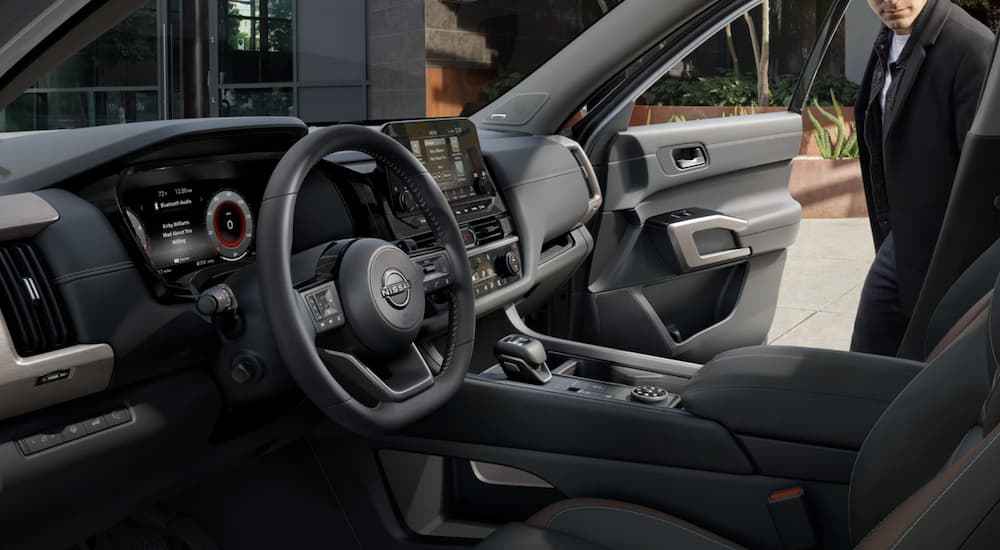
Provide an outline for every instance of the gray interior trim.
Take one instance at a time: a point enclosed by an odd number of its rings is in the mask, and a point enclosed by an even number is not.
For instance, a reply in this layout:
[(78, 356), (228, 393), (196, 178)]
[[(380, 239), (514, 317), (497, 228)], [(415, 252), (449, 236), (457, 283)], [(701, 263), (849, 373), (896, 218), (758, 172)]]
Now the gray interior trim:
[[(471, 117), (477, 125), (487, 128), (510, 128), (533, 134), (554, 134), (574, 111), (611, 76), (616, 74), (635, 58), (651, 48), (663, 37), (676, 31), (696, 13), (715, 3), (702, 0), (674, 0), (670, 2), (659, 0), (630, 0), (627, 4), (611, 11), (506, 94)], [(519, 125), (506, 124), (497, 126), (490, 119), (491, 115), (503, 109), (510, 100), (522, 94), (548, 93), (553, 90), (573, 91), (569, 93), (552, 94), (537, 113)]]
[[(0, 418), (6, 418), (107, 389), (110, 383), (114, 361), (113, 349), (106, 344), (77, 345), (25, 358), (19, 356), (15, 348), (6, 323), (0, 313)], [(0, 197), (0, 241), (30, 237), (59, 219), (59, 214), (45, 199), (33, 193), (22, 193)], [(39, 378), (58, 371), (69, 371), (65, 378), (42, 384), (37, 383)]]
[(597, 213), (603, 203), (603, 195), (599, 181), (592, 164), (588, 156), (579, 143), (564, 136), (558, 135), (547, 136), (547, 138), (566, 147), (578, 162), (590, 191), (590, 198), (588, 202), (587, 210), (582, 219), (580, 220), (579, 225), (585, 225)]
[[(113, 349), (106, 344), (77, 345), (25, 358), (20, 357), (15, 350), (6, 324), (0, 314), (0, 418), (6, 418), (66, 401), (106, 389), (111, 379), (114, 357)], [(63, 370), (70, 371), (65, 379), (38, 385), (37, 381), (40, 376)]]
[(517, 487), (552, 488), (552, 485), (535, 475), (520, 469), (486, 462), (470, 461), (471, 468), (476, 478), (484, 484)]
[[(608, 178), (605, 195), (605, 210), (623, 210), (632, 209), (653, 195), (682, 185), (741, 170), (778, 163), (788, 163), (797, 153), (801, 144), (802, 121), (799, 114), (787, 112), (780, 112), (628, 128), (616, 136), (608, 163)], [(710, 162), (705, 167), (692, 170), (682, 170), (675, 167), (671, 158), (668, 163), (662, 160), (675, 148), (688, 146), (695, 142), (703, 144)], [(640, 186), (635, 182), (648, 182)]]
[(15, 195), (0, 196), (0, 241), (7, 240), (14, 240), (32, 237), (48, 225), (59, 219), (59, 214), (47, 201), (33, 193), (20, 193)]
[(505, 310), (508, 321), (514, 329), (526, 335), (539, 340), (543, 343), (548, 351), (607, 361), (662, 374), (684, 378), (690, 378), (697, 374), (702, 365), (688, 362), (602, 347), (580, 342), (561, 339), (538, 333), (529, 328), (523, 321), (515, 306), (509, 306)]

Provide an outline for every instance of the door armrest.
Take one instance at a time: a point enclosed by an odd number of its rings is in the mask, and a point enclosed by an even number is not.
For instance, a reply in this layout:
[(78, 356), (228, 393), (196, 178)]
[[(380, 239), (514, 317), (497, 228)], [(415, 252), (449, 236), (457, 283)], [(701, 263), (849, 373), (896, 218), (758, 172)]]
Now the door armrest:
[(737, 434), (858, 450), (868, 432), (884, 411), (902, 390), (924, 367), (924, 363), (894, 358), (821, 349), (775, 346), (759, 346), (739, 349), (721, 354), (705, 365), (681, 393), (683, 407), (692, 414), (719, 422)]

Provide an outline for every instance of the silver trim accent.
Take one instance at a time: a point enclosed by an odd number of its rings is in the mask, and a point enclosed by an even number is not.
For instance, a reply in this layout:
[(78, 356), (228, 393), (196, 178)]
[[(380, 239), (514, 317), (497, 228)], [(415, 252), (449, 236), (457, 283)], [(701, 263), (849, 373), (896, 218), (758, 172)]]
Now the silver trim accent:
[(0, 197), (0, 241), (21, 239), (31, 237), (35, 235), (47, 226), (59, 220), (59, 214), (48, 202), (34, 193), (19, 193)]
[(679, 259), (685, 269), (694, 269), (751, 256), (751, 249), (747, 247), (738, 248), (706, 254), (701, 254), (694, 239), (694, 233), (711, 229), (725, 229), (733, 231), (745, 231), (748, 226), (747, 220), (721, 215), (710, 215), (670, 224), (667, 228), (670, 241), (678, 252)]
[(553, 486), (541, 478), (529, 472), (512, 467), (484, 462), (470, 461), (471, 468), (475, 476), (480, 482), (491, 485), (518, 487), (543, 488), (553, 488)]
[(25, 285), (29, 298), (32, 303), (40, 301), (41, 297), (33, 278), (29, 277), (24, 277), (22, 280)]
[(586, 224), (598, 211), (603, 203), (603, 195), (601, 190), (599, 181), (587, 154), (579, 143), (569, 138), (559, 135), (545, 136), (550, 140), (560, 144), (567, 148), (574, 157), (584, 174), (583, 174), (589, 189), (590, 195), (587, 211), (581, 219), (578, 226)]
[[(24, 358), (16, 353), (6, 324), (0, 314), (0, 418), (7, 418), (63, 402), (106, 389), (110, 382), (114, 359), (113, 349), (108, 344), (78, 345)], [(68, 378), (41, 385), (35, 385), (39, 377), (60, 370), (70, 370)]]

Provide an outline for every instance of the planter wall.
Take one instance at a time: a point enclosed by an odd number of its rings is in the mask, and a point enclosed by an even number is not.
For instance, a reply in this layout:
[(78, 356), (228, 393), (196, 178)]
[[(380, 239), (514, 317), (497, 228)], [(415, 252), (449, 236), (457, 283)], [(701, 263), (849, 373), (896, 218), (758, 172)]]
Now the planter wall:
[(808, 157), (800, 156), (793, 160), (789, 189), (791, 194), (802, 206), (802, 218), (830, 218), (867, 217), (867, 211), (859, 161), (855, 160), (827, 160), (817, 157)]

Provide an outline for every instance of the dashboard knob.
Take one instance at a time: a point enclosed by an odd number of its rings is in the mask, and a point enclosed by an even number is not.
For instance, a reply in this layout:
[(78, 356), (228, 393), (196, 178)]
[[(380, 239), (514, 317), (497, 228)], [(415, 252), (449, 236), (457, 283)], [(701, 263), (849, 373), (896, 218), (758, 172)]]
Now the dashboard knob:
[(482, 195), (490, 194), (492, 192), (493, 186), (488, 174), (484, 171), (481, 176), (475, 176), (473, 182), (476, 193)]
[(496, 270), (504, 276), (520, 276), (522, 268), (519, 255), (514, 251), (511, 250), (506, 252), (498, 257), (496, 261)]
[(396, 197), (395, 206), (399, 212), (408, 212), (413, 210), (416, 206), (414, 197), (411, 192), (407, 190), (403, 190), (398, 193)]

